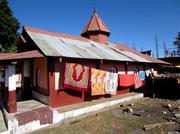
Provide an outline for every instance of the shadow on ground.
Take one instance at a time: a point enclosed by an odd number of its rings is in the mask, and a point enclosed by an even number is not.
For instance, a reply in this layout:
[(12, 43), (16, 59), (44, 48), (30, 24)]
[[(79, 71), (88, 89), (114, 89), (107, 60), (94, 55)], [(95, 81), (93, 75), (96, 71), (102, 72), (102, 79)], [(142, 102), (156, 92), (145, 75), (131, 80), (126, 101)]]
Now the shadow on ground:
[(139, 92), (144, 93), (144, 96), (147, 97), (157, 98), (164, 99), (168, 99), (175, 100), (180, 99), (180, 83), (178, 83), (178, 79), (176, 78), (156, 78), (152, 79), (148, 79), (146, 82), (146, 86), (142, 87), (135, 91), (135, 92)]

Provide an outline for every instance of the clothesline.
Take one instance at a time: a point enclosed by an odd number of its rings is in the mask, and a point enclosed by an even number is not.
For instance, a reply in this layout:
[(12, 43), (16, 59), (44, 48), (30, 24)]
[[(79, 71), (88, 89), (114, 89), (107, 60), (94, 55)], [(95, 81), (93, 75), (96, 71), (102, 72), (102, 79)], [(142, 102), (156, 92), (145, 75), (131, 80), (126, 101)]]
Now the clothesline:
[(135, 89), (136, 89), (141, 87), (144, 82), (143, 82), (145, 79), (146, 78), (145, 73), (144, 71), (136, 72), (133, 74), (118, 74), (118, 72), (110, 72), (97, 69), (88, 67), (80, 64), (72, 63), (66, 63), (64, 81), (64, 87), (66, 88), (70, 88), (75, 90), (89, 92), (91, 91), (91, 95), (103, 95), (107, 94), (116, 95), (118, 85), (119, 86), (126, 87), (133, 86), (133, 84)]

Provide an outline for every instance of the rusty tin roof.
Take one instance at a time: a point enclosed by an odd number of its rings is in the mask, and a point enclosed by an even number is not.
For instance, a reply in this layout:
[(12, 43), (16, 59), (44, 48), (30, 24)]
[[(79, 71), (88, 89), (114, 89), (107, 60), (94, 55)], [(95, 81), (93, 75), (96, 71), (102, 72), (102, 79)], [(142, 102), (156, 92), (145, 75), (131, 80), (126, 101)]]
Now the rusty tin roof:
[(160, 63), (167, 64), (167, 63), (162, 61), (145, 55), (138, 52), (137, 51), (127, 47), (127, 46), (115, 43), (112, 43), (104, 44), (92, 41), (83, 37), (78, 36), (68, 35), (60, 33), (51, 32), (39, 29), (28, 27), (24, 27), (24, 29), (37, 46), (39, 47), (46, 57), (47, 56), (64, 57), (73, 58), (94, 59), (106, 60), (125, 61), (139, 62), (154, 63)]

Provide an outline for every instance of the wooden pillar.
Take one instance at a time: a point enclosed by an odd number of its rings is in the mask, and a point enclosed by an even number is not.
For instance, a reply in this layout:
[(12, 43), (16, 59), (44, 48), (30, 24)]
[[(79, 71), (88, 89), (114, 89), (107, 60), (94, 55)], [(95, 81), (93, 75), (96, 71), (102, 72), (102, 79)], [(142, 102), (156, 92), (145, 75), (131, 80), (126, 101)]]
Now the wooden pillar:
[(48, 58), (48, 78), (49, 92), (49, 96), (50, 94), (49, 99), (49, 104), (52, 108), (53, 106), (53, 108), (58, 106), (58, 101), (57, 101), (55, 96), (56, 96), (58, 92), (59, 91), (55, 90), (55, 64), (54, 59), (50, 58)]
[(82, 91), (82, 101), (85, 101), (85, 91)]
[(8, 65), (8, 68), (6, 68), (5, 79), (5, 87), (7, 90), (7, 110), (9, 113), (13, 113), (17, 111), (16, 100), (16, 79), (15, 72), (16, 74), (15, 69), (15, 65)]
[(128, 62), (125, 62), (125, 74), (128, 74)]
[(3, 96), (4, 94), (4, 104), (6, 107), (7, 109), (7, 105), (8, 93), (8, 68), (5, 68), (5, 81), (4, 92)]

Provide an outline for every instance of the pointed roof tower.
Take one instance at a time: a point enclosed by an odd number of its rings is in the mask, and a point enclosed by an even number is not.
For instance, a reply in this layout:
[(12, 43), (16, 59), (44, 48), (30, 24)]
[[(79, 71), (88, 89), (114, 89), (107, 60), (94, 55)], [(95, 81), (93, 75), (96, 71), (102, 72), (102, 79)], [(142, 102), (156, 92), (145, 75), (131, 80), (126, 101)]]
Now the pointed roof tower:
[(94, 9), (93, 15), (83, 30), (81, 34), (81, 36), (85, 37), (97, 42), (106, 43), (108, 42), (108, 36), (110, 35), (110, 31), (109, 30), (105, 25), (101, 19), (97, 14), (96, 9)]

